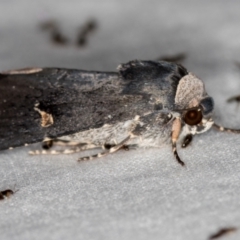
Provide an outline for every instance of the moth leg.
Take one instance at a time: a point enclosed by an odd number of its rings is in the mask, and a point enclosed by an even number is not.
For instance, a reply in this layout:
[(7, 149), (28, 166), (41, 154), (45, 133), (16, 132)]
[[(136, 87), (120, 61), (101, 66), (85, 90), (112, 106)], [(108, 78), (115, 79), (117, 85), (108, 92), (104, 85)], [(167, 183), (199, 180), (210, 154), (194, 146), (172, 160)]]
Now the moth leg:
[(240, 133), (240, 129), (236, 129), (226, 128), (216, 124), (215, 122), (213, 125), (217, 130), (224, 132), (236, 133)]
[(227, 98), (227, 102), (230, 102), (228, 103), (232, 102), (237, 101), (235, 102), (240, 102), (240, 96), (238, 95), (239, 96), (234, 96), (229, 98), (228, 100)]
[[(104, 144), (103, 149), (107, 149), (107, 150), (111, 148), (116, 146), (116, 144), (114, 145), (108, 144)], [(122, 149), (126, 151), (129, 151), (129, 146), (125, 145), (124, 145), (119, 149)]]
[(182, 148), (185, 148), (192, 142), (193, 136), (192, 134), (187, 134), (189, 135), (186, 135), (182, 143)]
[(74, 141), (65, 140), (59, 139), (52, 139), (46, 138), (44, 141), (43, 139), (42, 148), (47, 150), (51, 148), (53, 146), (84, 146), (88, 144), (89, 143), (81, 143)]
[[(71, 148), (60, 150), (40, 150), (30, 151), (29, 154), (32, 155), (40, 155), (51, 154), (55, 155), (60, 154), (70, 154), (79, 152), (92, 149), (98, 148), (100, 147), (94, 144), (86, 143), (79, 143), (77, 144)], [(70, 146), (72, 146), (71, 144)]]
[(176, 143), (180, 134), (181, 128), (181, 122), (180, 118), (177, 117), (173, 122), (172, 129), (171, 139), (172, 141), (172, 150), (175, 157), (179, 164), (181, 164), (183, 167), (185, 164), (180, 158), (177, 152)]
[(111, 153), (113, 153), (117, 151), (125, 145), (133, 136), (131, 133), (129, 136), (119, 143), (107, 150), (90, 156), (84, 157), (79, 158), (78, 161), (88, 160), (92, 160), (92, 159), (105, 156)]
[(125, 145), (124, 145), (120, 148), (126, 151), (129, 151), (130, 150), (129, 146)]

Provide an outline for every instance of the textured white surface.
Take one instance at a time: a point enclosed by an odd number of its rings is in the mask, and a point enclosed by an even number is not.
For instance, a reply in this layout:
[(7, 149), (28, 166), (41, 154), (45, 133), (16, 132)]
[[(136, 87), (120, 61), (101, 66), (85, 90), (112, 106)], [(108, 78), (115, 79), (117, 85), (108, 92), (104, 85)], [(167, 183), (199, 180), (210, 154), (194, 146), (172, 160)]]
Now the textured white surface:
[[(27, 152), (35, 146), (0, 152), (0, 189), (13, 188), (20, 190), (9, 200), (0, 202), (0, 225), (1, 239), (122, 239), (162, 239), (197, 240), (205, 239), (221, 227), (240, 226), (240, 157), (240, 135), (222, 133), (212, 130), (207, 133), (196, 137), (191, 145), (186, 149), (180, 149), (179, 153), (187, 165), (185, 169), (175, 162), (170, 146), (162, 146), (158, 149), (139, 149), (126, 152), (122, 151), (98, 160), (77, 163), (78, 154), (65, 156), (29, 156)], [(240, 60), (240, 2), (212, 1), (173, 0), (163, 1), (88, 1), (34, 1), (28, 0), (22, 1), (13, 0), (0, 2), (0, 71), (31, 66), (42, 67), (64, 67), (95, 70), (114, 70), (118, 64), (134, 59), (155, 59), (160, 56), (186, 52), (189, 56), (183, 64), (204, 81), (209, 94), (215, 98), (217, 122), (233, 127), (239, 127), (239, 112), (234, 104), (230, 105), (225, 102), (228, 97), (240, 93), (240, 72), (234, 64), (234, 60)], [(76, 29), (88, 19), (94, 17), (98, 22), (99, 28), (91, 38), (86, 49), (77, 49), (73, 46), (65, 47), (54, 46), (49, 41), (47, 35), (39, 30), (38, 23), (51, 18), (59, 20), (64, 32), (74, 40)], [(236, 232), (224, 239), (240, 239), (240, 233)]]

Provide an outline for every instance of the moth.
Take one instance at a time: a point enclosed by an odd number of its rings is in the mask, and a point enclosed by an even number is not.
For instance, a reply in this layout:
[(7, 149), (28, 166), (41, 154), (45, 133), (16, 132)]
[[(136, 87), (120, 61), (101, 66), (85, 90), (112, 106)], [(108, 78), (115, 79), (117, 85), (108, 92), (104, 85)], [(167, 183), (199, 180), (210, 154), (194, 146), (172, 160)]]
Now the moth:
[[(203, 81), (179, 64), (162, 61), (145, 61), (135, 60), (119, 66), (117, 72), (104, 72), (79, 70), (59, 68), (33, 68), (3, 72), (0, 75), (0, 150), (16, 147), (37, 142), (44, 140), (43, 150), (32, 151), (31, 154), (68, 154), (96, 148), (103, 149), (97, 154), (78, 159), (85, 160), (104, 156), (125, 147), (158, 147), (165, 143), (171, 143), (173, 153), (179, 164), (184, 165), (178, 154), (176, 145), (180, 140), (182, 147), (186, 147), (191, 142), (194, 135), (206, 132), (213, 126), (222, 131), (240, 132), (238, 130), (226, 129), (215, 124), (212, 118), (214, 106), (213, 99), (206, 92)], [(57, 151), (54, 146), (61, 146)]]

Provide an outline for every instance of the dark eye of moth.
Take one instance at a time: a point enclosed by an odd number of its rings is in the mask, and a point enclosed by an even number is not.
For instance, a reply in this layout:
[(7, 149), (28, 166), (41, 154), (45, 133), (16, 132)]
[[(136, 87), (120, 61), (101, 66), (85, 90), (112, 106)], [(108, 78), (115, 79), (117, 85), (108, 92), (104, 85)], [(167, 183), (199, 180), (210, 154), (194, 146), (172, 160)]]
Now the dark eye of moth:
[(202, 113), (200, 109), (192, 109), (188, 111), (187, 111), (183, 118), (184, 122), (189, 125), (190, 125), (190, 126), (199, 124), (202, 120)]

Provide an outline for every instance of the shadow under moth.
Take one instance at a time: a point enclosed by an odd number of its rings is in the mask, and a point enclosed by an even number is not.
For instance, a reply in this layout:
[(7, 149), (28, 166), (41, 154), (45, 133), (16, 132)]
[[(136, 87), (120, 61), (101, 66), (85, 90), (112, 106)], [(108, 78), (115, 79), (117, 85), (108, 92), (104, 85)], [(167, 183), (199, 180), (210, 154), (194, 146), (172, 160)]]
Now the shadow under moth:
[[(6, 149), (33, 143), (43, 141), (43, 149), (30, 152), (32, 154), (64, 154), (73, 153), (95, 148), (102, 148), (101, 153), (78, 159), (83, 160), (101, 157), (125, 147), (158, 147), (164, 143), (171, 143), (174, 156), (180, 164), (184, 165), (177, 152), (176, 143), (182, 141), (182, 147), (186, 147), (192, 140), (193, 136), (207, 131), (213, 126), (222, 131), (240, 132), (237, 130), (227, 129), (214, 124), (212, 117), (214, 105), (213, 99), (206, 93), (203, 81), (179, 64), (162, 61), (141, 61), (135, 60), (119, 66), (117, 72), (102, 72), (55, 68), (33, 68), (1, 72), (0, 78), (0, 150)], [(60, 150), (53, 150), (56, 145), (60, 146)]]

